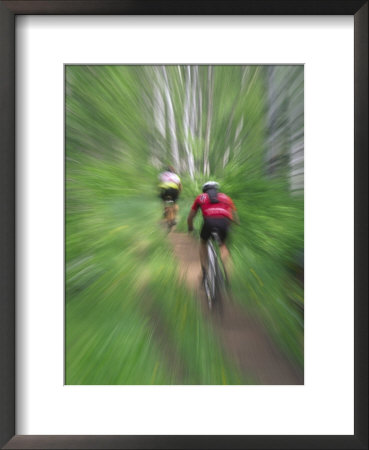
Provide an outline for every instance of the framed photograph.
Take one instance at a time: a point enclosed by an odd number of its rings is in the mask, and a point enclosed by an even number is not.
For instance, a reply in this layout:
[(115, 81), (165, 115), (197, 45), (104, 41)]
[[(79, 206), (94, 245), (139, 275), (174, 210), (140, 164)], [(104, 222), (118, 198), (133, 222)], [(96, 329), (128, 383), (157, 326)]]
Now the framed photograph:
[(0, 1), (1, 183), (1, 369), (0, 444), (9, 448), (367, 448), (367, 233), (368, 5), (366, 1), (306, 2), (156, 3), (116, 1), (32, 1)]

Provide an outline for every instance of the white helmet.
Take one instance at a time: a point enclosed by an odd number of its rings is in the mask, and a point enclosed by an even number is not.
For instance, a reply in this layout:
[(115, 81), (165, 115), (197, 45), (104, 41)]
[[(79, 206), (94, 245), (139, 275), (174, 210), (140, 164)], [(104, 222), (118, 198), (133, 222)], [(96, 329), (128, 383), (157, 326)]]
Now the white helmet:
[(207, 181), (202, 187), (202, 191), (205, 193), (208, 189), (212, 188), (219, 189), (219, 184), (217, 182), (213, 181)]

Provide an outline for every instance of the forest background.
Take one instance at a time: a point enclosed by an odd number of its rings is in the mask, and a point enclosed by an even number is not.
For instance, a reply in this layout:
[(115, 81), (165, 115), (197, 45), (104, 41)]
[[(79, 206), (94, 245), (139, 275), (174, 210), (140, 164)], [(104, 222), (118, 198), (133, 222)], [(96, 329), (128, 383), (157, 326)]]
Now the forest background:
[[(303, 66), (103, 66), (66, 66), (66, 353), (66, 384), (238, 384), (257, 383), (252, 374), (242, 374), (214, 335), (213, 329), (201, 312), (193, 295), (179, 278), (178, 265), (164, 231), (159, 225), (162, 209), (157, 189), (158, 175), (169, 163), (175, 166), (183, 182), (177, 231), (186, 232), (186, 215), (204, 180), (215, 179), (236, 204), (242, 225), (232, 230), (230, 248), (235, 267), (231, 295), (237, 303), (263, 325), (282, 352), (298, 366), (304, 366), (303, 280), (304, 230), (304, 140), (304, 105)], [(168, 361), (168, 355), (158, 339), (158, 330), (165, 336), (181, 363), (181, 371)], [(198, 230), (202, 222), (199, 217), (196, 224)]]

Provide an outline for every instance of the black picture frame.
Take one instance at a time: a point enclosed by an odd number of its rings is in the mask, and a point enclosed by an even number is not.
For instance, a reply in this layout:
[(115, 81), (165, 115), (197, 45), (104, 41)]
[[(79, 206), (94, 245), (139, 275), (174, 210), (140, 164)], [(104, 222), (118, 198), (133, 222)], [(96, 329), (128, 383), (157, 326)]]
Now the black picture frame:
[[(0, 1), (0, 298), (0, 445), (7, 449), (49, 449), (53, 448), (76, 449), (124, 449), (129, 448), (152, 449), (156, 448), (187, 449), (239, 449), (243, 448), (262, 449), (368, 449), (368, 443), (368, 258), (368, 29), (368, 2), (364, 0), (197, 0), (68, 0), (33, 0)], [(139, 14), (156, 15), (160, 14), (261, 15), (354, 15), (355, 68), (354, 87), (355, 116), (354, 135), (355, 218), (354, 265), (355, 349), (354, 436), (172, 436), (19, 436), (15, 435), (15, 296), (16, 292), (15, 263), (16, 242), (15, 171), (16, 163), (15, 142), (15, 16), (27, 14), (119, 14), (128, 15)]]

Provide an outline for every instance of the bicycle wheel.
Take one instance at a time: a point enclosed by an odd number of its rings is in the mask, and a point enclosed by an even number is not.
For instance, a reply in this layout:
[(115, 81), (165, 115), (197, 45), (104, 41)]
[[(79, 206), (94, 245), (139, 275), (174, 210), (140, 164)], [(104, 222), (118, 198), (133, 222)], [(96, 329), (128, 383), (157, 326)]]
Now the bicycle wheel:
[(209, 240), (207, 245), (208, 259), (208, 265), (207, 270), (204, 277), (204, 285), (209, 309), (212, 309), (215, 303), (217, 295), (216, 296), (217, 281), (216, 283), (217, 263), (217, 256), (213, 245)]

